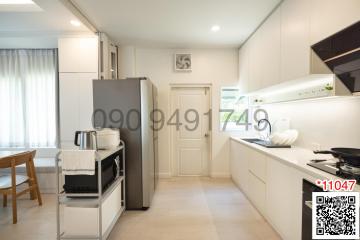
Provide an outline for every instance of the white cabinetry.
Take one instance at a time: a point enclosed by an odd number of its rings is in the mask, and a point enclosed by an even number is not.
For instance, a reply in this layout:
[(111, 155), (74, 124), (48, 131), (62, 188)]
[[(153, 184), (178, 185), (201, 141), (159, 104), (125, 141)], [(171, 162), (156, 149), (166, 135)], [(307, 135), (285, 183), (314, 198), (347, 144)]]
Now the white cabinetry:
[[(261, 67), (263, 66), (262, 61), (262, 57), (261, 40), (261, 33), (260, 31), (256, 31), (252, 37), (250, 39), (248, 44), (249, 46), (249, 71), (248, 88), (248, 92), (252, 92), (261, 88), (262, 80), (262, 71)], [(241, 58), (239, 61), (241, 62)]]
[[(280, 82), (280, 31), (281, 27), (280, 22), (280, 9), (277, 9), (268, 19), (261, 28), (259, 28), (244, 46), (240, 49), (239, 62), (239, 76), (240, 86), (250, 92), (255, 91), (267, 86)], [(245, 84), (246, 88), (243, 87)]]
[(99, 37), (100, 39), (99, 43), (100, 53), (99, 61), (100, 67), (99, 66), (100, 75), (100, 79), (117, 79), (118, 77), (118, 48), (105, 33), (99, 33)]
[(248, 147), (235, 141), (231, 141), (231, 174), (232, 178), (235, 183), (250, 199), (262, 214), (266, 214), (265, 210), (266, 194), (266, 186), (265, 182), (266, 170), (266, 156), (260, 153), (255, 151)]
[(239, 88), (241, 93), (247, 93), (249, 89), (249, 65), (250, 51), (248, 42), (247, 41), (239, 50)]
[(98, 38), (95, 36), (91, 37), (67, 37), (58, 39), (59, 57), (59, 72), (65, 72), (69, 73), (78, 72), (98, 72)]
[(84, 130), (92, 128), (91, 120), (93, 109), (92, 79), (98, 79), (98, 38), (95, 36), (85, 36), (83, 37), (72, 37), (60, 38), (58, 42), (59, 50), (59, 98), (60, 132), (60, 137), (61, 147), (73, 147), (74, 134), (76, 130)]
[(247, 196), (252, 203), (284, 239), (301, 240), (302, 213), (302, 180), (305, 179), (315, 182), (313, 178), (300, 171), (245, 145), (234, 140), (231, 140), (231, 174), (234, 181)]
[(265, 216), (266, 214), (266, 184), (261, 180), (251, 171), (250, 170), (248, 174), (249, 176), (249, 188), (248, 195), (250, 199), (260, 212)]
[(268, 161), (267, 176), (266, 203), (267, 215), (271, 223), (274, 227), (284, 239), (301, 240), (302, 210), (302, 178), (300, 172), (283, 164), (276, 160)]
[(243, 192), (248, 192), (248, 185), (249, 187), (248, 178), (248, 160), (250, 157), (250, 150), (249, 148), (234, 141), (231, 141), (231, 158), (230, 156), (231, 162), (230, 161), (231, 167), (231, 175), (233, 180), (237, 185), (237, 186), (243, 190)]
[(281, 8), (281, 81), (283, 82), (306, 76), (306, 75), (310, 74), (310, 6), (310, 0), (287, 0), (282, 3)]
[(73, 146), (74, 135), (75, 131), (80, 130), (92, 129), (92, 124), (91, 120), (93, 111), (93, 101), (92, 80), (98, 77), (97, 73), (59, 73), (60, 84), (59, 85), (59, 93), (60, 97), (59, 101), (60, 123), (60, 132), (62, 147), (68, 147)]
[(239, 52), (239, 82), (240, 88), (245, 90), (245, 93), (255, 91), (281, 82), (288, 81), (307, 76), (307, 75), (321, 73), (328, 73), (328, 69), (320, 69), (311, 68), (311, 45), (312, 45), (354, 23), (360, 20), (360, 0), (286, 0), (280, 5), (253, 35), (241, 48)]
[(280, 82), (280, 51), (281, 41), (280, 43), (281, 35), (281, 13), (279, 8), (273, 12), (273, 13), (262, 26), (260, 30), (261, 34), (260, 46), (261, 52), (261, 59), (260, 63), (261, 68), (257, 68), (257, 71), (262, 73), (260, 88), (271, 86)]

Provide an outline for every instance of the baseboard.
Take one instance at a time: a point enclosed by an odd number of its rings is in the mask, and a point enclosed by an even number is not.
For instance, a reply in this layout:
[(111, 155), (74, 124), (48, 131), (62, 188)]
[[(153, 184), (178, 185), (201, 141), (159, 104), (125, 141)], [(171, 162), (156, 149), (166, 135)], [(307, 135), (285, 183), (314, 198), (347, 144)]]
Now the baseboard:
[(170, 172), (161, 172), (157, 175), (159, 175), (159, 178), (171, 178), (172, 176)]
[(213, 178), (231, 178), (231, 177), (230, 173), (226, 173), (216, 172), (215, 173), (211, 173), (210, 177), (211, 176)]

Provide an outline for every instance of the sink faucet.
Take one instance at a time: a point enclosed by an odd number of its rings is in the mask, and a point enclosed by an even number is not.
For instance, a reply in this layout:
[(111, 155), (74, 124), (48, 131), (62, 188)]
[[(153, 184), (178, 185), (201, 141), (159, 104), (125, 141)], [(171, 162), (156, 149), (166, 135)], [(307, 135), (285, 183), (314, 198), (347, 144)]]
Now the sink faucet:
[(265, 118), (264, 119), (260, 119), (258, 122), (258, 126), (256, 127), (258, 127), (258, 131), (261, 131), (265, 129), (261, 129), (260, 126), (262, 122), (266, 122), (269, 128), (269, 134), (267, 136), (267, 140), (269, 140), (270, 135), (271, 137), (272, 129), (271, 124), (269, 120)]

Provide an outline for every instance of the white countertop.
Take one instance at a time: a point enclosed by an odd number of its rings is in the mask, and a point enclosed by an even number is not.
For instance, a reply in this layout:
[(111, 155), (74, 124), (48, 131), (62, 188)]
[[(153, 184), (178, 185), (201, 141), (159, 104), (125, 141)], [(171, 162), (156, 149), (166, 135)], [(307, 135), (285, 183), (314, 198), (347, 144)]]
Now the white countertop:
[[(283, 163), (287, 165), (295, 168), (317, 179), (325, 180), (326, 179), (331, 180), (342, 179), (335, 176), (307, 165), (312, 159), (332, 159), (331, 155), (318, 154), (314, 154), (312, 150), (307, 149), (294, 146), (291, 148), (268, 148), (258, 145), (254, 143), (250, 143), (243, 140), (239, 137), (229, 137), (233, 140), (238, 142), (251, 148)], [(359, 192), (360, 188), (358, 184), (355, 189)]]

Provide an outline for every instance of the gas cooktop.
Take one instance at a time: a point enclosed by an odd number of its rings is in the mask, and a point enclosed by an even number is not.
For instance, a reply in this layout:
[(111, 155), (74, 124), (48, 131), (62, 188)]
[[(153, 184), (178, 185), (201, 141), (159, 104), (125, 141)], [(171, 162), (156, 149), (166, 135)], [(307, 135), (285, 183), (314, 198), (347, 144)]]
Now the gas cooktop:
[(339, 161), (338, 159), (325, 160), (321, 159), (315, 159), (310, 161), (307, 165), (311, 166), (318, 169), (336, 176), (341, 178), (348, 179), (353, 179), (357, 180), (357, 184), (360, 184), (360, 169), (359, 167), (355, 167)]

